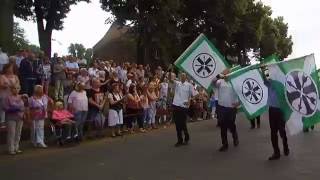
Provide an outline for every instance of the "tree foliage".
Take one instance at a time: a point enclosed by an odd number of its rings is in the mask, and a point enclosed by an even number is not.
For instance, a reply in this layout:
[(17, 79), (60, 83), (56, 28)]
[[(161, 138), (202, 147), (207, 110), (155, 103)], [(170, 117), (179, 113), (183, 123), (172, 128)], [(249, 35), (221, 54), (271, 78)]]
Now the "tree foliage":
[(73, 56), (73, 57), (82, 58), (83, 58), (86, 52), (86, 48), (81, 44), (75, 43), (71, 43), (69, 47), (68, 48), (69, 54)]
[(15, 11), (15, 16), (19, 17), (25, 20), (34, 20), (37, 24), (40, 48), (49, 56), (51, 55), (51, 39), (53, 30), (63, 30), (63, 21), (66, 16), (70, 11), (70, 7), (82, 1), (84, 2), (88, 2), (91, 0), (16, 0)]
[(178, 32), (177, 26), (178, 12), (180, 8), (180, 0), (125, 0), (127, 1), (119, 0), (100, 0), (103, 9), (113, 14), (115, 18), (120, 24), (124, 25), (128, 23), (132, 27), (131, 32), (135, 35), (137, 44), (137, 48), (138, 62), (143, 63), (145, 59), (153, 60), (157, 60), (157, 53), (160, 53), (154, 50), (156, 49), (160, 49), (165, 52), (174, 49), (176, 43), (171, 40), (176, 38)]
[(13, 35), (13, 47), (12, 51), (15, 52), (17, 52), (19, 50), (29, 50), (36, 53), (40, 53), (41, 51), (39, 47), (35, 45), (31, 44), (30, 43), (26, 38), (25, 35), (25, 30), (19, 26), (20, 25), (16, 22), (14, 22)]
[[(137, 40), (137, 44), (138, 52), (146, 50), (153, 51), (149, 48), (154, 46), (161, 50), (161, 56), (168, 58), (172, 61), (201, 33), (205, 33), (212, 42), (216, 45), (223, 55), (228, 56), (237, 57), (239, 64), (248, 63), (248, 52), (254, 52), (256, 57), (263, 58), (272, 54), (276, 54), (283, 58), (288, 56), (292, 50), (292, 43), (291, 36), (288, 36), (288, 26), (281, 17), (275, 19), (271, 18), (272, 11), (270, 7), (266, 6), (261, 2), (257, 2), (253, 0), (156, 0), (100, 0), (102, 4), (102, 8), (107, 11), (112, 13), (115, 19), (123, 24), (130, 23)], [(138, 60), (142, 57), (138, 55)], [(149, 54), (144, 52), (141, 54)]]

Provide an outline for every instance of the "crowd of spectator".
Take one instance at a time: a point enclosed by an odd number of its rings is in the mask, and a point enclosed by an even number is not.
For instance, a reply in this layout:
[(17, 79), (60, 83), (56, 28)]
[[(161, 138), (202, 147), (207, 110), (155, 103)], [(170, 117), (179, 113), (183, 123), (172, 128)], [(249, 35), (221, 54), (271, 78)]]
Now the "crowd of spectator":
[[(7, 130), (8, 150), (10, 154), (14, 155), (22, 152), (19, 147), (21, 132), (23, 125), (30, 127), (31, 141), (34, 146), (40, 148), (46, 148), (44, 127), (50, 123), (62, 129), (61, 142), (67, 142), (74, 139), (79, 143), (86, 137), (106, 137), (106, 128), (110, 129), (108, 136), (115, 137), (125, 134), (139, 132), (144, 133), (153, 129), (170, 126), (172, 120), (170, 110), (174, 95), (174, 81), (178, 76), (171, 64), (165, 69), (160, 66), (152, 68), (149, 64), (145, 65), (127, 62), (119, 63), (112, 60), (95, 59), (90, 65), (85, 59), (80, 59), (70, 56), (59, 57), (57, 53), (51, 58), (28, 51), (22, 50), (15, 55), (9, 57), (0, 50), (0, 68), (1, 72), (0, 79), (0, 127)], [(212, 118), (211, 111), (215, 106), (216, 99), (214, 93), (209, 97), (205, 90), (190, 80), (197, 95), (193, 98), (190, 108), (190, 120), (197, 120)]]

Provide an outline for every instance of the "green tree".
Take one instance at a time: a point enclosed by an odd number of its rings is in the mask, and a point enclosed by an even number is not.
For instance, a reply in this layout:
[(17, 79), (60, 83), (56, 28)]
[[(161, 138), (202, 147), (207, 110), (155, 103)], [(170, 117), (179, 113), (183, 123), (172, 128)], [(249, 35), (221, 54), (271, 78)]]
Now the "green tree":
[(275, 19), (269, 17), (264, 20), (263, 25), (263, 32), (262, 39), (260, 43), (260, 54), (259, 54), (261, 58), (265, 58), (273, 54), (277, 55), (282, 59), (286, 58), (287, 56), (291, 54), (292, 50), (292, 44), (293, 46), (292, 37), (288, 35), (288, 25), (283, 21), (283, 17), (279, 17)]
[(13, 53), (13, 31), (14, 21), (13, 16), (14, 12), (15, 0), (2, 0), (0, 4), (0, 25), (0, 48), (1, 46), (3, 50), (10, 53)]
[(44, 51), (47, 56), (51, 57), (51, 42), (52, 34), (53, 30), (63, 30), (63, 20), (70, 11), (70, 6), (75, 5), (81, 1), (86, 2), (90, 2), (90, 0), (16, 0), (15, 9), (15, 15), (25, 20), (34, 20), (37, 24), (40, 48)]
[(177, 27), (178, 11), (180, 8), (180, 0), (110, 0), (100, 0), (103, 9), (109, 12), (111, 12), (114, 17), (114, 20), (118, 21), (118, 23), (124, 25), (130, 21), (131, 31), (134, 36), (136, 40), (137, 46), (137, 53), (138, 63), (144, 63), (144, 59), (149, 58), (147, 59), (152, 60), (157, 57), (155, 53), (160, 53), (155, 51), (155, 49), (162, 49), (163, 51), (172, 49), (174, 46), (173, 39), (176, 39), (177, 32)]
[(38, 46), (31, 44), (30, 43), (26, 38), (25, 35), (25, 30), (19, 26), (19, 23), (15, 22), (14, 21), (13, 38), (13, 45), (12, 50), (13, 52), (17, 52), (17, 51), (22, 49), (23, 50), (29, 50), (35, 53), (42, 53), (42, 52)]
[(83, 58), (86, 52), (86, 48), (81, 44), (75, 43), (71, 43), (69, 47), (68, 48), (69, 54), (75, 57), (79, 58)]
[[(160, 0), (101, 0), (102, 8), (107, 11), (112, 13), (118, 21), (123, 23), (130, 22), (135, 33), (137, 43), (138, 55), (138, 61), (142, 58), (140, 54), (146, 54), (145, 50), (155, 44), (157, 48), (161, 49), (162, 55), (173, 60), (179, 56), (200, 33), (205, 33), (212, 42), (216, 45), (223, 55), (238, 57), (238, 63), (243, 64), (249, 62), (248, 55), (249, 52), (254, 52), (257, 57), (264, 57), (268, 54), (278, 54), (282, 57), (286, 56), (291, 53), (292, 45), (291, 37), (287, 33), (287, 26), (281, 18), (273, 19), (271, 17), (272, 12), (270, 7), (266, 6), (261, 2), (253, 0), (176, 0), (172, 1)], [(278, 33), (273, 35), (271, 30), (275, 28)], [(269, 19), (272, 23), (268, 23)]]
[(20, 49), (27, 49), (29, 44), (28, 40), (25, 37), (25, 33), (24, 29), (20, 27), (18, 23), (15, 22), (14, 24), (13, 35), (13, 50), (16, 51)]
[(84, 56), (84, 57), (87, 61), (87, 64), (91, 64), (91, 63), (93, 59), (93, 49), (91, 48), (87, 48), (89, 49), (86, 49)]

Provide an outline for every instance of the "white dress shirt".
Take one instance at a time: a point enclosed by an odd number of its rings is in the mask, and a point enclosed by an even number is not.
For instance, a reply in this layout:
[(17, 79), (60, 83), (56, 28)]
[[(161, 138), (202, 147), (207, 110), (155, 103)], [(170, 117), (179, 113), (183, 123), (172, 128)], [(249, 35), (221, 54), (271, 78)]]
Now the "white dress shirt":
[(218, 104), (221, 106), (225, 107), (234, 108), (234, 104), (238, 103), (238, 98), (231, 85), (231, 84), (222, 79), (218, 79), (220, 80), (217, 80), (216, 85), (218, 92)]
[(184, 104), (187, 103), (188, 103), (190, 99), (194, 94), (193, 85), (188, 82), (184, 81), (186, 82), (183, 83), (179, 81), (175, 81), (175, 92), (173, 101), (173, 105), (185, 108), (188, 108), (188, 106)]
[(66, 61), (65, 64), (67, 68), (74, 69), (79, 69), (79, 66), (77, 62), (74, 62)]

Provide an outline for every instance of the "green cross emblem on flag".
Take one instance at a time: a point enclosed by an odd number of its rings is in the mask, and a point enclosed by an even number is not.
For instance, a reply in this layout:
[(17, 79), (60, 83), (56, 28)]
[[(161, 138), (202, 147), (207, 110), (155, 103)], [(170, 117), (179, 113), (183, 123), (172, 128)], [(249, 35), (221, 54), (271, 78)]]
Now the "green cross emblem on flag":
[(226, 61), (220, 53), (210, 41), (206, 38), (204, 34), (200, 34), (197, 38), (181, 55), (176, 61), (175, 64), (178, 68), (185, 72), (195, 80), (199, 84), (209, 91), (213, 88), (211, 84), (213, 78), (217, 76), (221, 72), (229, 67), (228, 63)]
[(315, 124), (320, 121), (320, 113), (319, 90), (320, 85), (315, 63), (314, 54), (295, 59), (272, 64), (268, 66), (272, 86), (277, 93), (278, 98), (280, 106), (284, 114), (284, 117), (287, 122), (287, 127), (290, 134), (296, 134), (301, 131), (302, 131), (304, 127), (309, 127)]
[(248, 119), (252, 119), (264, 113), (267, 109), (268, 93), (268, 89), (264, 83), (264, 80), (262, 76), (262, 73), (259, 68), (259, 65), (253, 65), (235, 71), (228, 75), (228, 78), (242, 105), (242, 109), (245, 113)]

